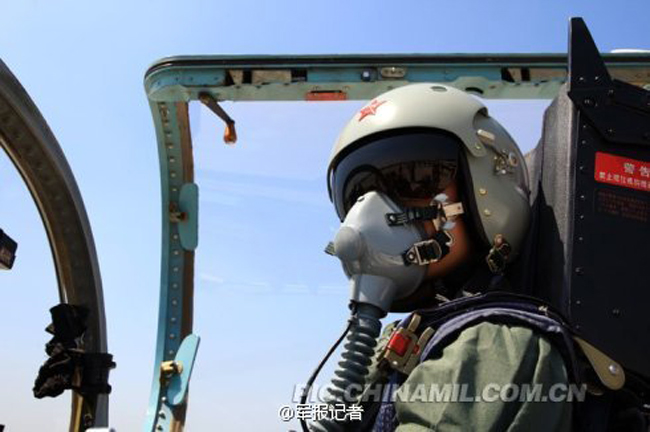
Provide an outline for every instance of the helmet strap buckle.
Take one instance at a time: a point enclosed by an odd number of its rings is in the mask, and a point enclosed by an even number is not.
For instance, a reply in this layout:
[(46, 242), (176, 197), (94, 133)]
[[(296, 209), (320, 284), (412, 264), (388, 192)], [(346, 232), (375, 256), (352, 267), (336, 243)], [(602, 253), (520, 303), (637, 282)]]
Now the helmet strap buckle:
[(452, 229), (455, 225), (454, 221), (456, 218), (464, 213), (464, 210), (462, 202), (448, 203), (438, 203), (438, 214), (436, 218), (432, 220), (434, 226), (437, 231), (443, 230), (444, 231), (448, 231)]
[(493, 245), (486, 257), (487, 264), (491, 272), (497, 274), (502, 273), (506, 266), (508, 258), (512, 250), (511, 246), (501, 234), (496, 234)]
[(437, 232), (433, 238), (416, 243), (402, 255), (405, 265), (427, 265), (431, 263), (438, 262), (448, 254), (453, 243), (453, 237), (446, 231), (442, 230)]

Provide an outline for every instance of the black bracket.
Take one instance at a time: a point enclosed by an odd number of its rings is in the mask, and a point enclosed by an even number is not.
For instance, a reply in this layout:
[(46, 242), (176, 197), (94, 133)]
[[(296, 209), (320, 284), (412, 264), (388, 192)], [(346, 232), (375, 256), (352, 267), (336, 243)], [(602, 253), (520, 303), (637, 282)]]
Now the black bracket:
[(606, 140), (616, 143), (650, 146), (650, 125), (647, 120), (650, 110), (650, 93), (640, 87), (611, 78), (583, 18), (572, 18), (570, 23), (569, 64), (569, 96), (574, 103)]
[(111, 392), (111, 387), (108, 383), (109, 371), (115, 367), (112, 354), (104, 353), (93, 353), (85, 352), (82, 348), (82, 339), (87, 327), (88, 309), (84, 307), (66, 304), (60, 304), (50, 309), (53, 321), (45, 330), (54, 336), (46, 345), (45, 350), (49, 357), (40, 369), (33, 390), (35, 398), (56, 397), (68, 388), (77, 391), (82, 395), (86, 395), (103, 393), (107, 394)]
[(8, 270), (12, 268), (14, 263), (16, 251), (18, 246), (16, 242), (7, 235), (4, 231), (0, 229), (0, 269)]

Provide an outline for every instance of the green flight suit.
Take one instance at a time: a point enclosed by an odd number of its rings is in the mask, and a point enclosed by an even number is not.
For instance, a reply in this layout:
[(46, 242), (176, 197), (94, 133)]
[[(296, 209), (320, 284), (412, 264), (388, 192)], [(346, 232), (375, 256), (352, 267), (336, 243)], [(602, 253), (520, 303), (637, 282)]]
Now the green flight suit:
[[(562, 356), (545, 338), (525, 327), (483, 322), (462, 331), (456, 340), (446, 346), (440, 356), (432, 358), (418, 365), (411, 373), (403, 385), (413, 390), (419, 384), (429, 385), (434, 384), (467, 384), (469, 396), (481, 395), (486, 386), (504, 386), (508, 384), (541, 384), (545, 396), (554, 384), (568, 385), (567, 373)], [(431, 399), (413, 398), (406, 400), (396, 399), (395, 408), (399, 423), (397, 432), (452, 431), (569, 431), (573, 420), (571, 402), (529, 401), (517, 399), (508, 403), (498, 398), (499, 392), (490, 393), (489, 401), (471, 402), (431, 401)], [(387, 331), (379, 339), (378, 353), (387, 340)], [(375, 359), (369, 383), (377, 376)]]

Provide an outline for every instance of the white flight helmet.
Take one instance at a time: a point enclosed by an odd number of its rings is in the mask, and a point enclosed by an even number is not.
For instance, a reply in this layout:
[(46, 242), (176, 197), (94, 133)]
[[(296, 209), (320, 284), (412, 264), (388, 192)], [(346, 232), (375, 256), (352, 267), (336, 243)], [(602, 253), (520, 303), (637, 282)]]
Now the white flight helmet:
[(490, 252), (487, 262), (494, 271), (499, 271), (519, 253), (529, 225), (530, 213), (528, 179), (524, 158), (514, 140), (498, 122), (489, 116), (487, 108), (475, 97), (449, 86), (432, 83), (423, 83), (403, 86), (378, 96), (358, 112), (346, 125), (335, 144), (330, 159), (328, 173), (329, 194), (342, 221), (357, 198), (370, 190), (379, 189), (390, 196), (419, 197), (425, 191), (429, 197), (441, 191), (459, 172), (465, 186), (464, 197), (467, 217), (473, 220), (477, 232)]

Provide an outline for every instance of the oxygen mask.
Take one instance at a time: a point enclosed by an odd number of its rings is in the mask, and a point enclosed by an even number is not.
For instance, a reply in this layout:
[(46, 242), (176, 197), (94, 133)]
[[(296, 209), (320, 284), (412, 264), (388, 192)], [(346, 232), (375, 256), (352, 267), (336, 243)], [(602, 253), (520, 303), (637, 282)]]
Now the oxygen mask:
[[(328, 245), (326, 252), (339, 258), (350, 281), (350, 300), (352, 315), (346, 330), (313, 374), (303, 396), (304, 402), (317, 374), (336, 347), (347, 334), (347, 342), (330, 388), (328, 403), (352, 403), (355, 395), (350, 389), (363, 387), (381, 326), (380, 320), (390, 309), (393, 300), (407, 297), (415, 291), (426, 277), (428, 265), (443, 258), (453, 245), (453, 219), (463, 213), (462, 203), (449, 203), (446, 195), (438, 193), (427, 207), (402, 208), (382, 192), (371, 191), (358, 198), (347, 214), (333, 242)], [(322, 431), (342, 430), (340, 425), (327, 419), (311, 425), (311, 430)], [(432, 220), (437, 232), (429, 239), (421, 221)]]

